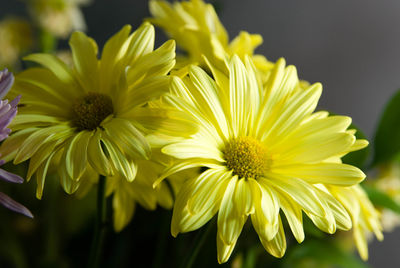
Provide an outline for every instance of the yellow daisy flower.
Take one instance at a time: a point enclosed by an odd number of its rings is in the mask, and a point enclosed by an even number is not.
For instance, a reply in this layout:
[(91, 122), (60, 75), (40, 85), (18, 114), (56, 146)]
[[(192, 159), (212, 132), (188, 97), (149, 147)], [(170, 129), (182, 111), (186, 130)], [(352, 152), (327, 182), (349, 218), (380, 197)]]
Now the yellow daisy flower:
[[(352, 131), (345, 131), (352, 120), (347, 116), (330, 116), (325, 112), (313, 113), (317, 105), (322, 89), (319, 82), (305, 89), (300, 88), (295, 66), (286, 67), (283, 58), (277, 62), (265, 87), (257, 79), (254, 65), (249, 57), (245, 57), (245, 64), (236, 55), (228, 62), (229, 78), (210, 65), (214, 80), (207, 75), (201, 68), (194, 66), (190, 68), (189, 77), (179, 78), (174, 76), (170, 86), (172, 94), (165, 96), (165, 101), (174, 107), (196, 118), (199, 131), (191, 137), (163, 147), (162, 152), (181, 160), (170, 168), (156, 181), (155, 185), (165, 177), (178, 171), (194, 167), (206, 168), (200, 175), (187, 180), (179, 192), (174, 206), (171, 231), (174, 236), (181, 232), (187, 232), (200, 228), (218, 212), (218, 230), (217, 239), (218, 259), (220, 263), (226, 262), (231, 254), (244, 224), (249, 216), (262, 244), (269, 253), (276, 257), (283, 257), (286, 247), (286, 240), (279, 211), (282, 210), (297, 241), (302, 242), (304, 238), (302, 219), (302, 211), (312, 220), (317, 227), (330, 234), (338, 229), (349, 230), (352, 225), (350, 217), (344, 206), (325, 188), (333, 184), (339, 189), (359, 183), (366, 177), (359, 168), (336, 161), (337, 155), (353, 150), (356, 139)], [(367, 145), (366, 140), (359, 144)]]
[(155, 131), (168, 133), (178, 128), (188, 133), (191, 122), (185, 115), (173, 110), (168, 111), (146, 105), (148, 101), (158, 98), (168, 89), (169, 77), (165, 75), (170, 71), (174, 64), (175, 44), (172, 40), (165, 43), (159, 48), (153, 51), (154, 41), (154, 28), (149, 23), (145, 23), (130, 35), (131, 27), (126, 25), (106, 43), (100, 59), (97, 58), (97, 46), (95, 41), (80, 32), (74, 32), (69, 42), (72, 51), (73, 67), (68, 66), (57, 57), (49, 54), (34, 54), (25, 58), (43, 66), (28, 69), (17, 76), (13, 93), (22, 95), (22, 106), (11, 127), (16, 131), (0, 149), (6, 160), (14, 159), (14, 164), (30, 159), (27, 180), (35, 174), (38, 184), (36, 196), (41, 199), (47, 171), (50, 165), (56, 165), (60, 180), (67, 193), (75, 192), (83, 179), (93, 169), (96, 177), (100, 174), (106, 176), (121, 176), (129, 181), (134, 181), (137, 171), (137, 160), (149, 158), (151, 153), (150, 147), (144, 135)]
[(236, 54), (243, 60), (245, 55), (253, 56), (253, 60), (257, 68), (261, 71), (265, 72), (270, 70), (273, 66), (272, 62), (267, 61), (265, 57), (261, 55), (253, 55), (255, 49), (262, 43), (262, 39), (261, 35), (248, 33), (243, 31), (229, 43), (229, 38), (227, 32), (218, 17), (212, 5), (206, 3), (201, 0), (194, 0), (178, 2), (171, 4), (163, 0), (151, 0), (149, 3), (150, 12), (153, 17), (148, 20), (160, 27), (172, 38), (176, 41), (178, 46), (182, 48), (189, 55), (185, 56), (177, 57), (177, 64), (176, 69), (186, 67), (190, 64), (197, 64), (206, 67), (203, 55), (208, 59), (213, 61), (212, 63), (221, 69), (225, 70), (224, 62), (225, 58)]

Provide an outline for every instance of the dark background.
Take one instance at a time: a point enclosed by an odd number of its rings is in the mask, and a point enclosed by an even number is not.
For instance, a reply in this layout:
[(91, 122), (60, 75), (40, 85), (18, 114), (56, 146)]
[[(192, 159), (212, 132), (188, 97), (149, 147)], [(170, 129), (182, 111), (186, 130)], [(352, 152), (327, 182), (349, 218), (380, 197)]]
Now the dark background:
[[(374, 128), (385, 104), (389, 98), (400, 86), (400, 1), (396, 0), (330, 0), (254, 0), (250, 1), (234, 0), (213, 1), (217, 6), (220, 18), (232, 38), (238, 34), (240, 30), (262, 34), (265, 43), (256, 51), (266, 56), (269, 60), (274, 61), (283, 56), (288, 63), (297, 66), (300, 78), (312, 82), (322, 82), (324, 89), (319, 108), (351, 116), (354, 122), (365, 132), (369, 139), (373, 138)], [(101, 47), (107, 38), (118, 30), (125, 24), (132, 24), (135, 29), (148, 14), (147, 1), (137, 0), (95, 0), (93, 4), (83, 9), (88, 26), (88, 34), (96, 39)], [(374, 267), (400, 267), (400, 230), (385, 235), (385, 241), (381, 243), (375, 241), (370, 244), (370, 258), (368, 262)], [(24, 3), (13, 0), (0, 0), (0, 18), (10, 13), (24, 15)], [(156, 36), (159, 44), (164, 39), (159, 31)]]

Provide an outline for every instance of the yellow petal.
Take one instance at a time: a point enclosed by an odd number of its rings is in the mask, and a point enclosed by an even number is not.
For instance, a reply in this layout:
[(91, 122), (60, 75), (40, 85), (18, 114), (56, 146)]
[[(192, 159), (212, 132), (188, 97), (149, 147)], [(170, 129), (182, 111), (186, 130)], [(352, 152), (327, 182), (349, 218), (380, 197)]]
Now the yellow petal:
[(296, 239), (298, 243), (302, 243), (305, 237), (303, 225), (302, 212), (301, 207), (296, 204), (289, 199), (282, 198), (280, 201), (282, 210), (284, 213), (291, 229), (293, 234)]
[(43, 198), (42, 197), (45, 179), (46, 179), (48, 168), (54, 154), (55, 153), (52, 153), (43, 164), (39, 167), (37, 172), (36, 174), (37, 184), (36, 197), (39, 199)]
[(276, 189), (285, 193), (289, 196), (301, 206), (304, 210), (309, 212), (315, 215), (326, 216), (325, 208), (318, 196), (311, 185), (301, 180), (294, 177), (289, 178), (281, 176), (268, 176), (267, 183), (271, 185)]
[(234, 243), (228, 245), (223, 242), (223, 241), (217, 233), (217, 247), (218, 263), (221, 264), (227, 262), (232, 253), (233, 250), (236, 244), (236, 240)]
[[(37, 53), (39, 54), (32, 54), (25, 57), (24, 60), (27, 60), (35, 62), (42, 65), (47, 68), (54, 73), (55, 76), (61, 81), (67, 84), (74, 85), (76, 85), (76, 81), (71, 71), (67, 65), (62, 61), (55, 56), (50, 54), (43, 54)], [(73, 85), (71, 88), (75, 88)]]
[(253, 180), (249, 180), (252, 192), (254, 203), (254, 207), (255, 209), (254, 214), (251, 215), (251, 219), (254, 227), (257, 233), (262, 239), (266, 240), (270, 240), (275, 236), (278, 231), (278, 219), (280, 206), (276, 194), (272, 191), (270, 186), (266, 185), (260, 185), (257, 181)]
[(118, 118), (113, 118), (112, 120), (102, 125), (106, 131), (102, 135), (107, 139), (112, 139), (121, 151), (125, 153), (128, 158), (132, 159), (149, 159), (151, 152), (150, 147), (146, 139), (141, 132), (134, 127), (132, 123), (127, 120), (122, 119)]
[(93, 168), (94, 169), (100, 174), (105, 176), (109, 176), (113, 175), (113, 174), (110, 163), (108, 159), (104, 153), (101, 143), (101, 132), (103, 131), (97, 130), (96, 130), (94, 134), (90, 140), (88, 144), (88, 161)]
[(151, 24), (144, 22), (131, 36), (131, 40), (132, 38), (131, 45), (130, 43), (128, 53), (128, 58), (132, 60), (131, 61), (129, 65), (133, 65), (136, 60), (141, 57), (153, 51), (154, 47), (154, 41), (155, 37), (154, 28)]
[(356, 140), (354, 136), (350, 134), (344, 133), (333, 133), (328, 136), (318, 136), (312, 139), (302, 141), (286, 151), (284, 151), (280, 157), (282, 162), (286, 161), (289, 162), (297, 162), (308, 163), (313, 162), (322, 161), (338, 154), (349, 149)]
[(287, 165), (273, 168), (273, 172), (282, 174), (302, 179), (307, 182), (312, 184), (317, 183), (339, 185), (344, 186), (348, 186), (356, 184), (361, 182), (365, 178), (365, 174), (360, 170), (353, 166), (345, 164), (331, 163), (317, 163), (315, 164), (299, 164)]
[(235, 243), (241, 232), (242, 228), (244, 224), (248, 217), (244, 215), (238, 216), (236, 212), (236, 202), (232, 202), (238, 179), (235, 175), (231, 180), (226, 188), (221, 204), (218, 215), (218, 232), (225, 244), (231, 245), (231, 244)]
[(312, 86), (306, 90), (299, 91), (289, 98), (281, 108), (276, 104), (276, 119), (272, 120), (264, 114), (266, 122), (262, 127), (265, 131), (261, 136), (261, 140), (265, 140), (268, 144), (274, 144), (280, 137), (286, 133), (288, 133), (294, 129), (300, 124), (303, 119), (314, 111), (317, 105), (320, 96), (322, 92), (322, 86), (317, 83)]
[(78, 75), (79, 82), (81, 83), (83, 89), (87, 92), (93, 91), (99, 87), (98, 82), (99, 84), (98, 78), (99, 74), (98, 71), (99, 65), (97, 57), (98, 48), (96, 42), (91, 38), (87, 37), (84, 33), (80, 32), (74, 32), (71, 36), (69, 42), (72, 52), (72, 56), (74, 64), (74, 67)]
[(262, 239), (261, 238), (261, 242), (265, 249), (273, 256), (279, 258), (283, 257), (285, 253), (286, 249), (286, 240), (285, 235), (280, 217), (279, 218), (279, 230), (275, 237), (273, 239), (269, 241)]
[(127, 179), (128, 181), (132, 181), (135, 179), (137, 171), (137, 167), (135, 163), (128, 160), (123, 154), (115, 143), (110, 139), (102, 137), (101, 141), (103, 142), (108, 153), (110, 157), (111, 162), (114, 169)]
[(92, 135), (92, 131), (81, 131), (71, 138), (69, 142), (65, 146), (65, 154), (63, 157), (65, 160), (66, 169), (70, 178), (74, 180), (79, 180), (82, 174), (85, 172), (87, 164), (87, 150), (89, 141)]

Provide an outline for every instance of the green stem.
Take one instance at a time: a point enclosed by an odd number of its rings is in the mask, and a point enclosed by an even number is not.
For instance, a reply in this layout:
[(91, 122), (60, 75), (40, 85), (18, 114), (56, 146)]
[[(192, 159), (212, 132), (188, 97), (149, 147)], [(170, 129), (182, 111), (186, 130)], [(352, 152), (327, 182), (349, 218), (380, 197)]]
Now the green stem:
[(192, 250), (192, 254), (187, 256), (187, 257), (181, 266), (183, 268), (191, 268), (199, 253), (207, 238), (211, 231), (214, 227), (216, 221), (214, 218), (208, 225), (206, 229), (201, 232), (198, 233), (194, 242), (194, 246)]
[(55, 36), (43, 29), (42, 29), (39, 36), (40, 46), (41, 52), (46, 53), (52, 53), (56, 51), (57, 45), (57, 40)]
[(106, 207), (105, 186), (106, 178), (100, 174), (98, 185), (97, 200), (97, 213), (95, 226), (94, 235), (92, 242), (91, 250), (90, 254), (88, 267), (92, 268), (96, 268), (100, 266), (100, 262), (103, 244), (106, 232), (106, 217), (107, 219)]

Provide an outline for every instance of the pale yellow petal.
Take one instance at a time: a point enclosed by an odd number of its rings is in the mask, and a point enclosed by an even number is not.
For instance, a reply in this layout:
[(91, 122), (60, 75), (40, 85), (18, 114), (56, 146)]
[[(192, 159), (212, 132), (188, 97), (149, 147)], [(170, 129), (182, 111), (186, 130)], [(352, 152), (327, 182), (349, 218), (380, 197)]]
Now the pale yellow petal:
[(284, 213), (294, 236), (298, 243), (302, 243), (305, 237), (303, 225), (302, 212), (301, 207), (295, 203), (290, 200), (291, 199), (282, 198), (280, 201), (282, 210)]
[(64, 150), (65, 155), (63, 157), (65, 160), (66, 169), (70, 178), (74, 180), (79, 180), (81, 176), (85, 171), (88, 163), (87, 160), (87, 150), (89, 141), (92, 135), (92, 131), (81, 131), (69, 140), (65, 146), (65, 152)]
[(55, 56), (50, 54), (41, 54), (37, 53), (39, 54), (32, 54), (25, 57), (24, 60), (27, 60), (35, 62), (40, 64), (52, 71), (55, 76), (61, 81), (67, 84), (71, 85), (71, 89), (77, 88), (76, 87), (76, 81), (73, 74), (70, 69), (65, 63)]
[(109, 154), (111, 164), (115, 171), (120, 173), (123, 176), (129, 181), (133, 181), (135, 179), (137, 171), (137, 167), (135, 163), (127, 160), (123, 153), (120, 150), (116, 144), (110, 139), (102, 137), (101, 140), (104, 144), (108, 154)]
[(260, 239), (262, 244), (267, 251), (273, 256), (278, 258), (282, 258), (284, 256), (286, 249), (286, 240), (285, 235), (280, 217), (279, 215), (279, 230), (276, 235), (272, 240), (268, 241), (269, 240)]
[(188, 139), (181, 142), (179, 142), (163, 147), (162, 152), (169, 155), (173, 156), (179, 159), (198, 158), (213, 159), (220, 162), (224, 162), (223, 153), (215, 147), (207, 146), (207, 143), (200, 141), (197, 139)]
[(223, 241), (217, 233), (217, 255), (218, 263), (221, 264), (227, 262), (232, 253), (234, 248), (236, 244), (236, 240), (234, 243), (228, 245), (223, 242)]
[(128, 158), (133, 159), (149, 159), (151, 154), (151, 150), (149, 145), (145, 137), (139, 130), (135, 128), (133, 124), (127, 120), (122, 119), (118, 118), (114, 118), (108, 122), (103, 124), (104, 131), (103, 136), (104, 138), (112, 140), (118, 147)]
[(266, 240), (270, 240), (275, 236), (278, 231), (278, 219), (280, 207), (278, 198), (275, 192), (267, 185), (262, 185), (252, 179), (249, 182), (251, 187), (254, 203), (254, 207), (255, 209), (254, 214), (251, 215), (251, 219), (254, 227), (257, 233), (262, 239)]
[[(197, 90), (198, 95), (194, 96), (199, 103), (198, 104), (200, 105), (204, 104), (204, 106), (200, 107), (210, 121), (214, 122), (214, 126), (220, 129), (220, 134), (227, 138), (228, 138), (229, 132), (223, 107), (221, 107), (221, 102), (219, 98), (219, 90), (217, 86), (213, 80), (199, 67), (191, 66), (189, 73), (191, 80), (193, 84)], [(192, 92), (193, 94), (196, 92)]]
[(74, 32), (69, 40), (69, 44), (71, 48), (74, 65), (77, 75), (79, 81), (85, 91), (86, 92), (90, 92), (99, 87), (99, 83), (98, 79), (99, 73), (99, 63), (97, 58), (97, 54), (98, 50), (96, 42), (91, 38), (87, 37), (84, 33), (80, 32)]
[(224, 242), (224, 243), (229, 245), (235, 243), (241, 232), (242, 228), (244, 224), (247, 219), (247, 215), (238, 216), (236, 212), (236, 208), (237, 204), (233, 199), (238, 179), (235, 175), (231, 180), (226, 188), (225, 192), (223, 196), (221, 204), (218, 215), (218, 234)]
[(302, 179), (307, 182), (312, 184), (317, 183), (338, 185), (345, 186), (350, 186), (361, 182), (365, 178), (365, 174), (359, 169), (353, 166), (345, 164), (333, 163), (317, 163), (313, 164), (300, 164), (284, 165), (277, 167), (273, 167), (273, 172), (276, 173), (298, 178)]
[[(270, 117), (265, 117), (265, 122), (261, 128), (265, 131), (260, 135), (260, 139), (265, 141), (267, 145), (274, 144), (283, 135), (290, 132), (296, 128), (306, 116), (312, 113), (315, 109), (322, 91), (322, 86), (317, 83), (306, 90), (298, 91), (286, 101), (282, 107), (277, 106), (275, 110), (275, 114), (270, 115)], [(268, 116), (265, 113), (264, 116)]]
[(280, 156), (282, 162), (284, 163), (285, 161), (290, 162), (311, 163), (325, 160), (332, 156), (334, 156), (346, 150), (352, 146), (356, 139), (353, 135), (345, 133), (333, 133), (328, 136), (318, 136), (311, 139), (307, 139), (302, 141), (286, 151), (282, 152)]
[(47, 159), (45, 162), (40, 165), (36, 174), (37, 184), (36, 197), (39, 199), (41, 199), (43, 194), (44, 184), (47, 174), (48, 168), (54, 154), (53, 152)]
[(311, 185), (301, 180), (294, 177), (285, 177), (277, 175), (269, 176), (265, 179), (266, 183), (273, 186), (276, 189), (283, 192), (289, 196), (301, 206), (304, 210), (316, 215), (326, 216), (325, 208), (318, 196)]
[(98, 130), (96, 130), (94, 134), (90, 140), (88, 144), (88, 161), (93, 168), (94, 169), (99, 173), (102, 175), (107, 176), (113, 175), (112, 169), (110, 163), (110, 162), (104, 152), (101, 143), (101, 135), (102, 131)]

